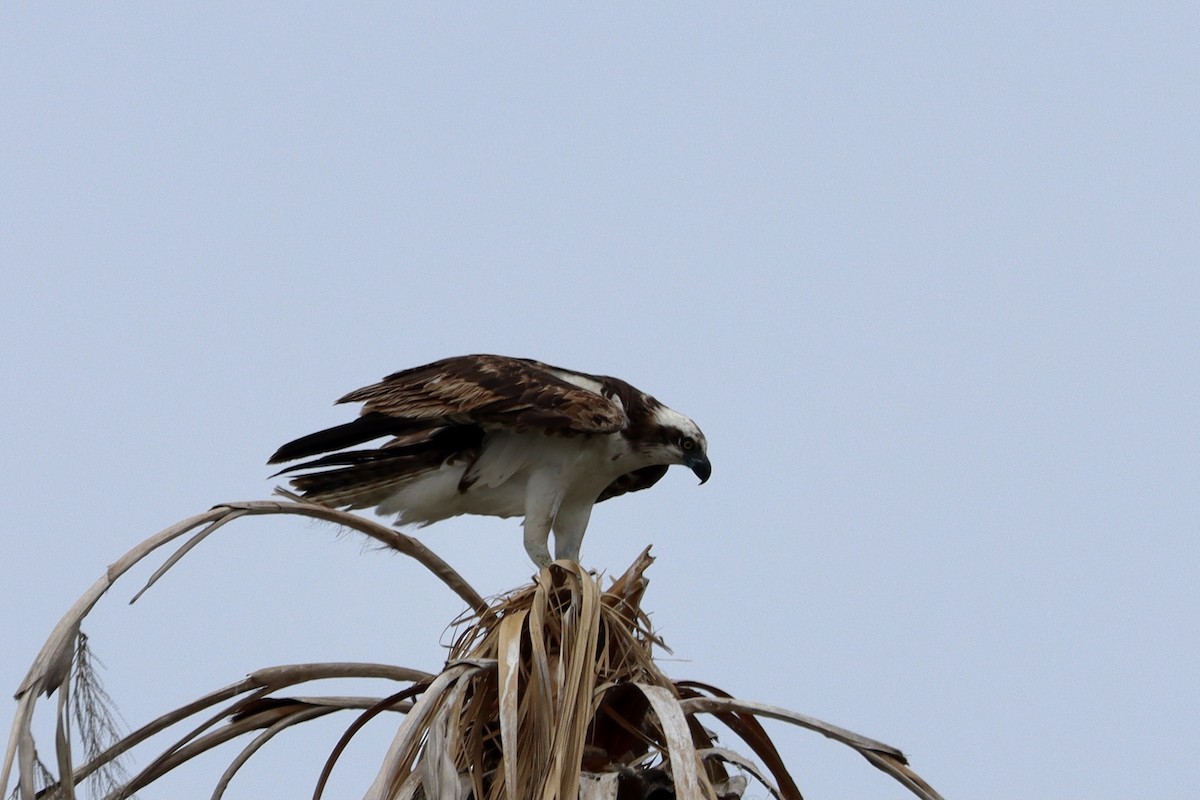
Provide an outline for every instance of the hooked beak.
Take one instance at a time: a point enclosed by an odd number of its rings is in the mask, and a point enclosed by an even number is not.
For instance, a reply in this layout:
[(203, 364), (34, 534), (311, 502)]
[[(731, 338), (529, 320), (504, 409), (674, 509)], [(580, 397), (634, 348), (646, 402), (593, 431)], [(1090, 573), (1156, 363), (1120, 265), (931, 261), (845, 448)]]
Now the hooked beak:
[(684, 462), (685, 466), (692, 470), (695, 475), (700, 479), (700, 483), (703, 484), (708, 480), (711, 475), (712, 469), (710, 461), (705, 454), (697, 452), (687, 456)]

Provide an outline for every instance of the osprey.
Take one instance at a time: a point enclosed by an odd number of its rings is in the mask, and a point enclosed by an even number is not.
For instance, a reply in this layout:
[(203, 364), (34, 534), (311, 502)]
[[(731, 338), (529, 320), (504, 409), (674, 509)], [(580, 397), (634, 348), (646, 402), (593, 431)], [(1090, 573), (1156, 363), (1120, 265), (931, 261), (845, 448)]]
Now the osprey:
[[(622, 380), (563, 369), (532, 360), (492, 355), (472, 355), (449, 358), (392, 374), (381, 381), (343, 396), (338, 403), (364, 403), (358, 419), (284, 444), (270, 459), (271, 465), (320, 455), (276, 474), (305, 471), (290, 481), (307, 499), (337, 508), (375, 508), (380, 515), (396, 515), (396, 523), (424, 525), (462, 514), (524, 518), (524, 547), (538, 567), (550, 564), (549, 535), (555, 533), (555, 558), (576, 560), (594, 503), (654, 485), (672, 464), (687, 466), (704, 483), (712, 474), (704, 435), (693, 421)], [(345, 449), (388, 436), (390, 441), (364, 449)]]

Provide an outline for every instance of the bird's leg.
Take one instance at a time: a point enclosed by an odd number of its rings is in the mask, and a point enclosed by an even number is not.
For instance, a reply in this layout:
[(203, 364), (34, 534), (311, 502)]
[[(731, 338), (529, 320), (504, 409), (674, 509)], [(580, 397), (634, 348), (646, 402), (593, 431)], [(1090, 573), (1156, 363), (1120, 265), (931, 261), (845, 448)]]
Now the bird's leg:
[(527, 553), (536, 566), (540, 569), (550, 564), (552, 560), (548, 547), (548, 542), (550, 530), (550, 520), (544, 517), (537, 519), (527, 513), (524, 522), (524, 545)]
[(593, 503), (589, 502), (581, 505), (563, 504), (553, 522), (553, 528), (555, 539), (555, 559), (579, 561), (582, 540), (588, 524)]
[(552, 559), (549, 552), (548, 543), (551, 527), (559, 508), (562, 499), (553, 486), (554, 476), (548, 473), (536, 472), (530, 476), (527, 486), (524, 526), (524, 545), (527, 553), (539, 569), (551, 563)]

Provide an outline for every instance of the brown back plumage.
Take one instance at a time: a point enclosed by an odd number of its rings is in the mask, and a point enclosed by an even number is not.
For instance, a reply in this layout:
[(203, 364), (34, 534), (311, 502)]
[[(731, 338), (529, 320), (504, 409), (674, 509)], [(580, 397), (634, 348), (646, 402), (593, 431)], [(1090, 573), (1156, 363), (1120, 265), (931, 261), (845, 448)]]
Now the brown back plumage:
[(378, 413), (412, 422), (433, 421), (501, 427), (515, 430), (542, 429), (552, 433), (612, 433), (624, 427), (629, 421), (621, 407), (609, 399), (618, 393), (615, 379), (580, 374), (609, 389), (603, 397), (572, 384), (555, 374), (566, 372), (534, 360), (490, 355), (473, 355), (448, 358), (392, 374), (381, 381), (345, 395), (338, 402), (363, 402), (363, 414)]

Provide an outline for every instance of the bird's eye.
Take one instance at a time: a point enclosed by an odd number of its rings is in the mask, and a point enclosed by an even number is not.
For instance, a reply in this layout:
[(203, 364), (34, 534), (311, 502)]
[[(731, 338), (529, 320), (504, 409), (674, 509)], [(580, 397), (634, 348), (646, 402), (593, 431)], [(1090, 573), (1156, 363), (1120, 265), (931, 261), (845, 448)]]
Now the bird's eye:
[(694, 449), (696, 445), (695, 441), (693, 439), (685, 437), (681, 442), (681, 448), (686, 451), (689, 451)]

